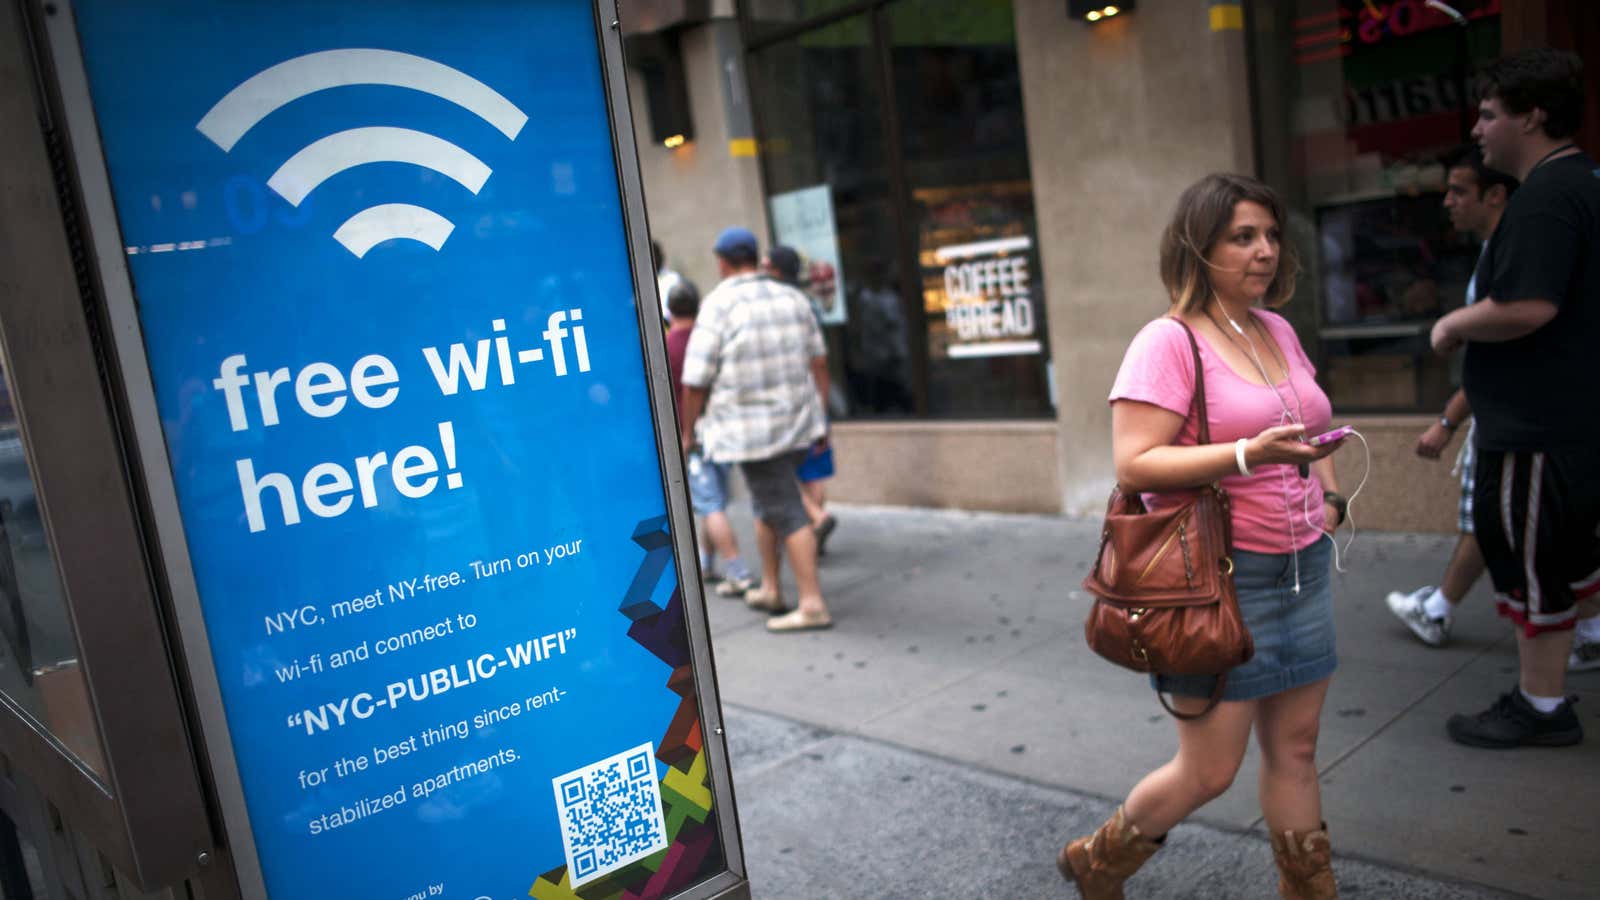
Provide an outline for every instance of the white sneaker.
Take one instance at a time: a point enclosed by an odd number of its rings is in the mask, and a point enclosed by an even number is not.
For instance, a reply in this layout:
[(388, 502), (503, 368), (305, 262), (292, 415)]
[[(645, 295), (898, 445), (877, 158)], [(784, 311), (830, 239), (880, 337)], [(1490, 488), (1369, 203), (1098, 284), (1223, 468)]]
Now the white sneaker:
[[(1436, 618), (1429, 616), (1425, 609), (1425, 602), (1435, 590), (1435, 586), (1426, 586), (1407, 594), (1393, 591), (1387, 595), (1386, 602), (1391, 612), (1405, 624), (1421, 641), (1430, 646), (1439, 647), (1447, 642), (1453, 620), (1451, 616)], [(1600, 667), (1600, 657), (1593, 663)], [(1599, 647), (1596, 655), (1600, 655)]]
[(1600, 669), (1600, 641), (1592, 640), (1580, 634), (1575, 636), (1567, 667), (1568, 671), (1574, 672)]

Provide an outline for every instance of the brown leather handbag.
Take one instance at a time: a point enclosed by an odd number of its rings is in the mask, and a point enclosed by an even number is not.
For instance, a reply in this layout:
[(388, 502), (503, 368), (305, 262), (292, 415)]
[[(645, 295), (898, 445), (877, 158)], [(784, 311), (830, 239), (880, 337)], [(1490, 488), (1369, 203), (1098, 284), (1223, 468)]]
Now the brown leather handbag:
[[(1177, 507), (1148, 511), (1138, 494), (1112, 489), (1095, 566), (1082, 585), (1096, 599), (1085, 624), (1086, 641), (1097, 654), (1116, 664), (1139, 672), (1178, 675), (1217, 675), (1217, 682), (1208, 706), (1199, 714), (1181, 714), (1157, 694), (1166, 711), (1183, 720), (1203, 717), (1220, 701), (1228, 670), (1251, 659), (1254, 647), (1237, 602), (1231, 555), (1231, 520), (1228, 495), (1216, 482), (1199, 489), (1191, 500)], [(1195, 384), (1193, 406), (1198, 416), (1198, 444), (1210, 443), (1203, 369), (1194, 333), (1179, 319), (1194, 354)]]

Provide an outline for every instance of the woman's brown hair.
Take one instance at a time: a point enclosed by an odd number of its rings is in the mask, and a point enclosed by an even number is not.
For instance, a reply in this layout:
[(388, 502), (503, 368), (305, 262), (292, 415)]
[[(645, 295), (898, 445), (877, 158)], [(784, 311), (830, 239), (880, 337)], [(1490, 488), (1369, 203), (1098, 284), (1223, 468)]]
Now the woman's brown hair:
[[(1251, 177), (1234, 174), (1215, 173), (1205, 177), (1185, 190), (1180, 197), (1172, 219), (1163, 234), (1160, 249), (1160, 274), (1176, 312), (1186, 313), (1198, 308), (1212, 296), (1213, 290), (1207, 257), (1211, 249), (1224, 237), (1238, 203), (1245, 201), (1255, 202), (1270, 211), (1281, 232), (1285, 228), (1285, 208), (1278, 194), (1265, 184)], [(1284, 305), (1292, 296), (1300, 269), (1297, 255), (1286, 239), (1282, 239), (1277, 271), (1265, 294), (1264, 305), (1272, 309)]]

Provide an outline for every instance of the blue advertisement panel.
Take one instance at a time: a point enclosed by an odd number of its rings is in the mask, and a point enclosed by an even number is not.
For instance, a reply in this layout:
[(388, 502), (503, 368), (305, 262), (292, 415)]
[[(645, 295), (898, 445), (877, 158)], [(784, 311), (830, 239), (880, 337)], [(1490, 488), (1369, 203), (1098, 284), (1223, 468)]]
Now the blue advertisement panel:
[(214, 664), (264, 880), (272, 898), (465, 898), (669, 896), (725, 869), (667, 525), (594, 13), (588, 0), (345, 3), (76, 0), (74, 12)]

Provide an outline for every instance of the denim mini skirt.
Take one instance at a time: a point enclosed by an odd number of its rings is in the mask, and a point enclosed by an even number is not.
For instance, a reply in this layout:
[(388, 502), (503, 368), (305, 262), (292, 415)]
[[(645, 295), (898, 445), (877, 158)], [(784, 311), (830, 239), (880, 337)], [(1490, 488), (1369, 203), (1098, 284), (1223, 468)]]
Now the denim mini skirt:
[[(1229, 701), (1252, 700), (1317, 682), (1330, 676), (1336, 668), (1335, 634), (1330, 573), (1331, 549), (1325, 538), (1298, 552), (1300, 592), (1295, 593), (1295, 554), (1266, 554), (1234, 549), (1235, 584), (1241, 612), (1255, 645), (1252, 660), (1229, 671), (1222, 699)], [(1209, 698), (1215, 686), (1215, 676), (1151, 675), (1151, 684), (1159, 691), (1184, 696)]]

